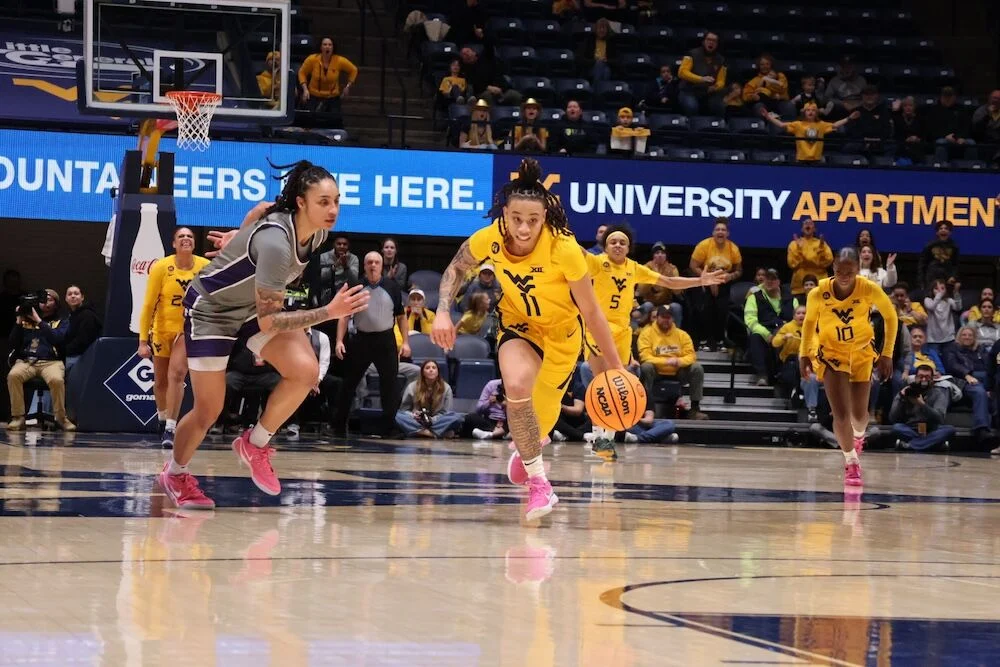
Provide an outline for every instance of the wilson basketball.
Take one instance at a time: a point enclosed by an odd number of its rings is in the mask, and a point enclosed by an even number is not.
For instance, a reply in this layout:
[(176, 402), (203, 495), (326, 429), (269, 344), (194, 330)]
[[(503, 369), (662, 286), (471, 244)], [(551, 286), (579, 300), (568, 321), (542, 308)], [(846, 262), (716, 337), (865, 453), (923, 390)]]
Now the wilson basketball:
[(628, 372), (620, 370), (609, 370), (595, 377), (587, 389), (585, 400), (586, 410), (594, 425), (610, 430), (621, 431), (632, 427), (640, 420), (646, 409), (646, 394), (643, 386), (637, 377)]

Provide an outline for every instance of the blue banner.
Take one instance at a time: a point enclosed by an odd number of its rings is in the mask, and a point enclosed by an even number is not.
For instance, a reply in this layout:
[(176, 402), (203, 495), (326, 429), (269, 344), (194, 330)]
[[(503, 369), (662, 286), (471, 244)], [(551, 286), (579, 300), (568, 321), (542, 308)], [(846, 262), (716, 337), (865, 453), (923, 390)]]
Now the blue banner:
[[(818, 222), (818, 231), (834, 248), (853, 243), (859, 230), (870, 229), (881, 251), (919, 252), (934, 235), (933, 224), (946, 219), (955, 223), (954, 237), (965, 255), (1000, 255), (1000, 229), (995, 228), (998, 210), (994, 199), (1000, 191), (1000, 181), (994, 173), (915, 171), (903, 169), (846, 169), (687, 162), (683, 163), (554, 157), (540, 158), (546, 182), (562, 200), (576, 234), (586, 246), (590, 244), (598, 225), (625, 221), (633, 225), (641, 242), (693, 245), (709, 236), (715, 217), (729, 217), (731, 240), (744, 247), (784, 248), (799, 230), (799, 221), (808, 215)], [(511, 178), (521, 158), (502, 154), (495, 157), (495, 188)]]
[[(306, 159), (325, 167), (337, 176), (341, 194), (341, 215), (337, 225), (338, 231), (451, 236), (466, 236), (480, 226), (491, 199), (493, 172), (491, 155), (215, 141), (207, 152), (176, 151), (173, 139), (163, 139), (160, 149), (175, 153), (175, 201), (179, 225), (223, 227), (238, 225), (248, 210), (263, 199), (273, 200), (281, 189), (267, 161), (280, 165)], [(121, 136), (10, 130), (0, 130), (0, 210), (8, 217), (108, 223), (114, 208), (109, 192), (119, 184), (118, 170), (125, 151), (136, 147), (136, 139)]]

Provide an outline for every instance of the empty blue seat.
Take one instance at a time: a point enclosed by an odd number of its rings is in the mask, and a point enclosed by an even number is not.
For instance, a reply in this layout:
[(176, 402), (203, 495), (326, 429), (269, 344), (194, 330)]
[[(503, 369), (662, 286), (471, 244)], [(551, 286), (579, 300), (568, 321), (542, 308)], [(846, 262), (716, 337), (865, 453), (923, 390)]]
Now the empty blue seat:
[(627, 79), (651, 79), (655, 77), (659, 68), (651, 55), (644, 53), (625, 53), (620, 57), (618, 65), (623, 77)]
[(671, 148), (666, 150), (666, 154), (670, 159), (683, 160), (705, 160), (705, 154), (701, 149), (693, 148)]
[(551, 81), (546, 77), (534, 76), (517, 76), (512, 79), (512, 87), (521, 93), (526, 98), (535, 98), (543, 107), (553, 105), (556, 101), (556, 92), (552, 85)]
[(570, 100), (576, 100), (583, 106), (588, 106), (591, 102), (593, 98), (593, 90), (589, 81), (585, 79), (575, 78), (566, 78), (553, 81), (553, 85), (558, 94), (563, 105)]
[(487, 30), (495, 43), (499, 46), (523, 44), (525, 40), (525, 31), (523, 23), (519, 18), (513, 17), (497, 17), (490, 20), (487, 26)]
[(825, 156), (827, 164), (834, 166), (868, 166), (869, 162), (865, 156), (857, 154), (840, 154), (832, 153)]
[[(442, 277), (440, 272), (429, 270), (418, 270), (409, 275), (411, 286), (426, 290), (438, 290)], [(464, 105), (453, 105), (460, 106), (467, 110), (468, 108)]]
[(667, 52), (671, 49), (674, 37), (673, 32), (668, 26), (656, 25), (646, 25), (638, 28), (640, 42), (645, 49), (652, 52)]
[(520, 121), (520, 110), (518, 107), (498, 106), (492, 110), (492, 123), (494, 130), (494, 137), (499, 139), (509, 133), (514, 126)]
[(576, 66), (575, 55), (572, 50), (563, 48), (548, 48), (537, 50), (539, 62), (544, 73), (551, 77), (573, 77), (576, 73)]
[(411, 357), (414, 364), (421, 364), (427, 360), (433, 360), (437, 362), (442, 370), (447, 369), (447, 358), (444, 350), (433, 343), (427, 333), (414, 333), (409, 336), (408, 341), (411, 351)]
[(535, 19), (527, 22), (525, 25), (529, 40), (537, 47), (558, 47), (563, 46), (566, 42), (566, 35), (558, 22), (550, 19)]
[(631, 106), (633, 101), (633, 95), (630, 87), (627, 82), (618, 80), (599, 81), (594, 89), (595, 102), (598, 106), (618, 108), (625, 106)]
[(461, 334), (456, 337), (455, 346), (447, 355), (451, 358), (460, 360), (465, 359), (477, 359), (479, 360), (490, 359), (491, 351), (490, 344), (481, 336), (469, 334)]
[(499, 58), (503, 63), (507, 72), (514, 75), (523, 74), (532, 74), (538, 71), (539, 63), (538, 58), (534, 48), (526, 45), (520, 45), (518, 46), (509, 46), (501, 47), (498, 51)]
[(441, 68), (447, 69), (450, 62), (454, 59), (458, 57), (458, 48), (453, 42), (424, 42), (422, 46), (422, 53), (423, 61), (426, 67), (431, 70)]
[(453, 392), (456, 399), (478, 399), (485, 385), (496, 378), (496, 367), (493, 360), (462, 359), (457, 362), (454, 373)]
[(785, 163), (790, 161), (788, 155), (781, 151), (758, 150), (751, 153), (751, 160), (760, 163)]
[(723, 149), (719, 150), (713, 150), (708, 153), (709, 160), (724, 162), (743, 162), (747, 160), (747, 154), (740, 150), (736, 150)]

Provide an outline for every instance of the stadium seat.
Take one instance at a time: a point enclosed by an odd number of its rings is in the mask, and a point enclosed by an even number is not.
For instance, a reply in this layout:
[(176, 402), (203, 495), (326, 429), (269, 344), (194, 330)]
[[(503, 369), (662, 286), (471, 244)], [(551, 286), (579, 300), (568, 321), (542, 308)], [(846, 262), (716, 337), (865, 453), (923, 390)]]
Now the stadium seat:
[(701, 149), (693, 148), (670, 148), (666, 150), (666, 154), (670, 159), (681, 160), (705, 160), (705, 154)]
[(410, 346), (413, 363), (420, 364), (427, 360), (436, 360), (441, 368), (447, 368), (447, 358), (444, 350), (433, 343), (427, 333), (411, 333), (408, 340)]
[(713, 145), (719, 145), (725, 141), (728, 130), (728, 126), (725, 119), (721, 117), (703, 116), (695, 116), (690, 118), (690, 125), (692, 133), (694, 133), (696, 141), (702, 144)]
[(863, 40), (859, 36), (838, 34), (829, 36), (826, 40), (826, 45), (834, 52), (844, 54), (859, 54), (864, 48)]
[(588, 126), (595, 134), (602, 133), (607, 134), (610, 130), (610, 126), (605, 112), (600, 110), (589, 110), (583, 112), (583, 119)]
[(865, 156), (857, 154), (840, 154), (832, 153), (825, 156), (827, 165), (836, 166), (868, 166), (869, 162)]
[(673, 25), (690, 25), (699, 21), (699, 17), (696, 11), (694, 3), (686, 0), (666, 2), (666, 9), (663, 13)]
[(541, 19), (552, 15), (552, 3), (545, 0), (511, 0), (510, 13), (522, 19)]
[(619, 30), (611, 35), (611, 40), (619, 52), (624, 52), (637, 51), (639, 44), (639, 35), (637, 30), (634, 26), (627, 24), (621, 24)]
[[(442, 277), (440, 272), (429, 270), (418, 270), (409, 275), (411, 286), (420, 288), (425, 291), (430, 290), (438, 290)], [(455, 106), (461, 106), (466, 109), (466, 105), (452, 105)]]
[(536, 99), (543, 107), (556, 105), (557, 101), (557, 94), (550, 81), (547, 77), (535, 76), (517, 76), (512, 79), (513, 88), (518, 91), (526, 98), (532, 97)]
[(891, 168), (896, 166), (895, 160), (892, 157), (884, 155), (877, 156), (873, 156), (871, 162), (872, 166), (887, 168)]
[(456, 338), (454, 348), (447, 354), (450, 358), (458, 360), (465, 359), (476, 359), (481, 360), (490, 359), (491, 351), (489, 343), (481, 336), (469, 334), (459, 334)]
[[(675, 36), (676, 40), (675, 45), (684, 55), (691, 49), (700, 46), (707, 31), (702, 28), (680, 28), (675, 30)], [(725, 48), (721, 44), (720, 49)]]
[(646, 80), (653, 79), (657, 76), (658, 68), (653, 59), (649, 54), (643, 53), (625, 53), (620, 57), (618, 65), (623, 78), (628, 79)]
[(860, 72), (865, 79), (867, 83), (878, 86), (881, 88), (885, 82), (879, 65), (865, 65), (860, 68)]
[(492, 125), (494, 129), (494, 137), (498, 139), (508, 134), (511, 130), (520, 120), (520, 110), (518, 107), (502, 106), (496, 106), (492, 112)]
[(739, 24), (750, 29), (761, 28), (766, 28), (774, 21), (769, 18), (768, 5), (754, 4), (738, 5), (735, 9), (739, 17)]
[[(787, 34), (781, 31), (767, 30), (756, 30), (748, 33), (749, 40), (754, 46), (760, 50), (769, 52), (776, 57), (782, 58), (789, 53), (788, 38)], [(751, 56), (758, 55), (757, 53), (750, 53)]]
[(669, 52), (673, 44), (674, 34), (670, 27), (659, 25), (648, 25), (646, 26), (640, 26), (638, 30), (641, 44), (647, 51), (655, 53), (665, 53)]
[(822, 34), (816, 33), (801, 33), (794, 35), (790, 35), (789, 40), (791, 45), (796, 48), (796, 53), (804, 58), (808, 58), (825, 59), (827, 52), (825, 38)]
[(274, 38), (271, 32), (255, 32), (246, 36), (245, 44), (253, 57), (264, 57), (269, 52), (273, 50), (274, 44)]
[(290, 41), (291, 49), (291, 53), (293, 61), (303, 60), (310, 55), (316, 52), (316, 49), (313, 38), (308, 34), (296, 34), (291, 36)]
[(557, 126), (562, 122), (564, 115), (564, 110), (556, 107), (549, 107), (547, 108), (543, 108), (540, 116), (544, 124), (548, 126)]
[(690, 132), (689, 120), (686, 116), (678, 114), (652, 114), (647, 117), (647, 124), (652, 133), (649, 143), (653, 145), (661, 145), (669, 143), (677, 143), (684, 140)]
[(756, 60), (749, 58), (732, 58), (727, 61), (727, 68), (728, 72), (727, 81), (745, 82), (757, 75), (757, 64)]
[(908, 37), (899, 39), (899, 45), (903, 52), (907, 54), (909, 58), (918, 63), (927, 63), (934, 62), (938, 55), (938, 50), (933, 40), (920, 37)]
[(761, 146), (767, 141), (770, 135), (769, 125), (764, 119), (749, 117), (744, 118), (736, 117), (727, 121), (730, 131), (734, 136), (737, 145), (742, 147)]
[(613, 108), (617, 113), (617, 109), (624, 106), (631, 106), (633, 101), (633, 95), (630, 87), (627, 82), (618, 80), (599, 81), (594, 89), (594, 94), (595, 104), (600, 107), (607, 108)]
[(550, 77), (573, 77), (576, 73), (576, 64), (574, 52), (572, 50), (563, 48), (551, 48), (547, 49), (539, 49), (537, 53), (540, 65), (543, 72)]
[(425, 290), (425, 304), (428, 309), (432, 311), (436, 311), (439, 301), (439, 290), (437, 285), (433, 287)]
[(734, 150), (723, 149), (710, 151), (707, 158), (713, 161), (728, 162), (742, 162), (747, 161), (747, 157), (746, 153), (740, 150)]
[(562, 106), (570, 100), (575, 100), (585, 107), (589, 105), (593, 99), (593, 90), (589, 81), (585, 79), (573, 78), (566, 78), (553, 81), (553, 85), (559, 96)]
[(453, 42), (424, 42), (422, 49), (422, 59), (425, 65), (428, 70), (447, 69), (450, 62), (454, 59), (458, 57), (458, 48)]
[(919, 67), (910, 65), (887, 65), (882, 68), (883, 75), (888, 79), (887, 84), (894, 90), (898, 92), (916, 92), (923, 84), (921, 77), (922, 75)]
[(976, 160), (956, 159), (951, 161), (951, 167), (956, 169), (975, 170), (987, 169), (988, 167), (987, 162), (980, 160)]
[(880, 35), (867, 38), (865, 51), (867, 59), (870, 61), (882, 63), (889, 62), (899, 53), (899, 43), (897, 38), (893, 36)]
[(744, 30), (724, 31), (721, 36), (721, 40), (725, 45), (725, 54), (728, 56), (738, 57), (745, 56), (757, 56), (761, 50), (761, 46), (752, 42), (748, 32)]
[(496, 365), (493, 360), (470, 359), (460, 360), (456, 363), (454, 382), (454, 395), (456, 399), (478, 399), (485, 385), (496, 378)]
[(847, 10), (846, 16), (847, 25), (851, 26), (851, 29), (863, 34), (869, 34), (880, 29), (880, 16), (877, 10), (869, 8)]
[(536, 48), (556, 48), (564, 46), (566, 42), (566, 36), (558, 22), (550, 19), (537, 19), (526, 22), (526, 28), (529, 39)]
[(956, 79), (954, 69), (946, 66), (928, 66), (920, 68), (920, 73), (922, 80), (929, 81), (934, 88), (939, 88), (948, 85), (953, 85)]
[(774, 25), (782, 26), (783, 29), (792, 30), (799, 29), (807, 25), (813, 25), (813, 21), (806, 18), (803, 7), (795, 5), (788, 5), (784, 6), (771, 6), (771, 12)]
[(528, 75), (536, 73), (539, 68), (539, 60), (533, 47), (521, 45), (523, 46), (512, 46), (500, 47), (498, 57), (504, 65), (506, 72), (512, 75)]
[(760, 163), (785, 163), (789, 161), (787, 155), (781, 151), (759, 150), (751, 152), (750, 158), (753, 162)]
[(525, 42), (525, 32), (523, 24), (519, 18), (513, 17), (497, 17), (490, 20), (487, 25), (487, 31), (497, 46), (514, 46)]

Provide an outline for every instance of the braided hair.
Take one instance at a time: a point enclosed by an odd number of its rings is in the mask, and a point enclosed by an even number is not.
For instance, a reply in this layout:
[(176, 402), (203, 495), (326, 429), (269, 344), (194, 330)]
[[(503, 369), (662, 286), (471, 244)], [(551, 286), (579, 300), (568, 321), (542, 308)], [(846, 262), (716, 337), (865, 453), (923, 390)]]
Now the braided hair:
[(542, 170), (537, 160), (530, 158), (523, 158), (519, 166), (517, 177), (503, 186), (494, 198), (493, 204), (486, 217), (497, 220), (502, 235), (506, 238), (508, 234), (506, 222), (503, 216), (504, 207), (513, 199), (540, 201), (545, 209), (545, 223), (553, 234), (572, 235), (566, 213), (559, 199), (541, 183)]
[(265, 216), (275, 212), (282, 212), (292, 214), (297, 212), (297, 197), (302, 196), (313, 186), (321, 181), (329, 179), (336, 182), (335, 177), (325, 168), (314, 164), (306, 160), (301, 160), (295, 163), (284, 165), (276, 165), (268, 161), (272, 168), (276, 170), (289, 170), (273, 177), (277, 180), (285, 180), (285, 184), (275, 202), (264, 214)]

